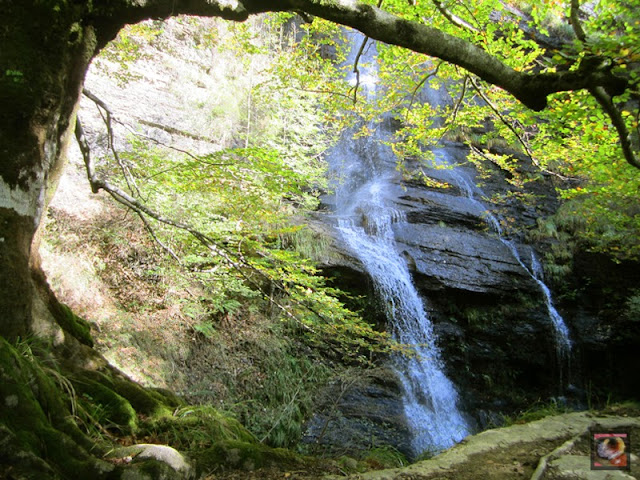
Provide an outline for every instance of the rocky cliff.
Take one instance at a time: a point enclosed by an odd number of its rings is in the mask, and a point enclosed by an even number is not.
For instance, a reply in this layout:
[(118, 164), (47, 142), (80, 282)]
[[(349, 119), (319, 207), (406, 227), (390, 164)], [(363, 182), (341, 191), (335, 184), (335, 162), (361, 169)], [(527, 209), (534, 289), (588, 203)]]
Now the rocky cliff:
[[(639, 393), (637, 380), (624, 381), (611, 375), (616, 358), (622, 360), (636, 373), (640, 372), (637, 360), (631, 358), (634, 344), (639, 340), (637, 322), (612, 317), (588, 305), (603, 294), (603, 284), (592, 280), (605, 275), (621, 275), (637, 284), (637, 275), (631, 273), (628, 266), (601, 264), (602, 272), (574, 270), (572, 277), (574, 298), (553, 298), (570, 331), (573, 347), (567, 359), (558, 350), (553, 326), (542, 288), (533, 276), (532, 254), (540, 258), (550, 244), (529, 244), (524, 241), (526, 230), (535, 228), (537, 217), (551, 214), (558, 206), (553, 179), (547, 178), (528, 187), (537, 200), (535, 204), (513, 201), (497, 206), (486, 199), (493, 193), (508, 191), (510, 187), (503, 173), (496, 169), (488, 180), (481, 180), (473, 167), (465, 159), (467, 151), (462, 145), (449, 144), (438, 151), (456, 168), (425, 168), (411, 164), (429, 178), (445, 184), (449, 188), (436, 188), (397, 173), (388, 196), (406, 220), (394, 223), (396, 248), (406, 260), (434, 327), (449, 376), (457, 386), (465, 412), (476, 430), (502, 424), (504, 416), (524, 411), (539, 402), (579, 409), (602, 399), (602, 391), (631, 397)], [(384, 370), (382, 382), (380, 371), (351, 384), (331, 384), (327, 390), (327, 400), (319, 402), (318, 413), (310, 423), (306, 441), (334, 451), (358, 451), (379, 444), (391, 444), (409, 456), (407, 426), (401, 412), (402, 389), (390, 370)], [(361, 307), (365, 316), (382, 328), (389, 328), (371, 280), (362, 265), (340, 240), (340, 235), (333, 231), (333, 249), (324, 257), (324, 270), (340, 288), (368, 299)], [(316, 230), (325, 236), (333, 221), (331, 215), (317, 220)], [(501, 221), (507, 218), (518, 227), (510, 236), (502, 231)], [(577, 264), (586, 264), (593, 257), (583, 251), (576, 256)], [(591, 286), (588, 291), (577, 288), (581, 281)], [(328, 196), (326, 206), (331, 213), (333, 200)]]

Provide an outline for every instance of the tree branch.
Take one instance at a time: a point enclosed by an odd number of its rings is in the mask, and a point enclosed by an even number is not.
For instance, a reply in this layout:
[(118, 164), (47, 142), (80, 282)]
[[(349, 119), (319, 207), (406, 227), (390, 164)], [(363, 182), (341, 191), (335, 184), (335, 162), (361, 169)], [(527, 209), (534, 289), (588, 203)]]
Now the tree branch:
[[(620, 112), (613, 102), (612, 95), (604, 86), (594, 86), (588, 89), (592, 95), (601, 106), (610, 119), (617, 132), (624, 157), (627, 162), (634, 167), (640, 169), (640, 161), (634, 151), (631, 139), (631, 135)], [(579, 18), (580, 0), (571, 0), (570, 22), (576, 36), (582, 43), (586, 43), (587, 37)]]
[(213, 16), (240, 21), (246, 20), (249, 15), (267, 12), (290, 11), (299, 11), (356, 29), (372, 39), (399, 46), (458, 65), (488, 82), (504, 89), (529, 108), (539, 111), (547, 107), (547, 96), (555, 92), (586, 89), (602, 86), (612, 95), (624, 93), (629, 81), (613, 74), (610, 69), (580, 69), (572, 71), (537, 73), (520, 72), (510, 67), (479, 46), (428, 25), (396, 16), (378, 7), (351, 0), (119, 0), (114, 7), (114, 0), (95, 0), (95, 6), (90, 20), (100, 29), (104, 29), (102, 43), (111, 39), (124, 24), (137, 22), (150, 18), (164, 18), (181, 14)]
[(551, 171), (541, 166), (534, 156), (528, 144), (513, 125), (496, 107), (482, 90), (475, 80), (475, 79), (469, 76), (469, 80), (472, 85), (478, 94), (494, 113), (498, 118), (513, 134), (524, 149), (526, 154), (535, 166), (544, 172), (557, 177), (563, 180), (568, 180), (568, 178), (560, 174)]
[(590, 92), (598, 102), (609, 117), (617, 132), (624, 157), (627, 162), (634, 167), (640, 169), (640, 161), (634, 151), (631, 139), (631, 134), (627, 128), (626, 124), (620, 112), (613, 102), (612, 98), (603, 87), (593, 87)]
[(424, 85), (428, 79), (438, 74), (438, 72), (443, 62), (438, 62), (434, 70), (430, 72), (426, 75), (417, 83), (412, 92), (410, 101), (408, 109), (412, 107), (413, 103), (418, 92)]
[(478, 33), (478, 29), (461, 18), (454, 14), (444, 6), (441, 0), (433, 0), (434, 4), (440, 13), (451, 23), (459, 28)]
[(579, 18), (580, 10), (580, 0), (571, 0), (570, 17), (570, 23), (575, 34), (578, 39), (582, 42), (586, 42), (586, 35), (583, 29)]
[(107, 138), (108, 144), (113, 156), (121, 170), (124, 178), (131, 193), (136, 193), (140, 196), (140, 192), (134, 179), (128, 167), (123, 162), (120, 157), (118, 152), (115, 147), (114, 140), (114, 135), (112, 125), (112, 112), (104, 102), (86, 89), (83, 89), (83, 94), (93, 101), (98, 109), (100, 115), (107, 129)]
[[(284, 315), (292, 320), (303, 329), (313, 333), (317, 333), (313, 327), (303, 322), (291, 312), (289, 308), (274, 298), (273, 292), (268, 292), (261, 282), (253, 279), (246, 271), (252, 272), (256, 274), (273, 289), (274, 288), (286, 295), (291, 303), (311, 313), (317, 318), (329, 324), (334, 322), (311, 305), (295, 299), (291, 293), (290, 288), (282, 281), (274, 278), (249, 262), (245, 260), (240, 249), (235, 253), (224, 246), (217, 243), (214, 239), (190, 225), (164, 216), (150, 208), (140, 201), (105, 179), (98, 176), (96, 172), (90, 148), (80, 121), (76, 116), (75, 136), (82, 154), (89, 182), (93, 193), (97, 193), (101, 190), (105, 191), (116, 201), (138, 214), (153, 239), (180, 264), (181, 262), (173, 250), (158, 239), (148, 220), (150, 218), (169, 226), (185, 231), (195, 238), (201, 245), (215, 255), (220, 257), (239, 274), (248, 285), (260, 292), (264, 299), (277, 307)], [(336, 346), (329, 345), (333, 350)]]
[(356, 104), (357, 102), (357, 92), (359, 87), (360, 81), (360, 72), (358, 66), (359, 61), (362, 55), (369, 40), (369, 36), (365, 36), (360, 46), (355, 58), (353, 67), (353, 71), (356, 75), (356, 82), (353, 88), (353, 103)]

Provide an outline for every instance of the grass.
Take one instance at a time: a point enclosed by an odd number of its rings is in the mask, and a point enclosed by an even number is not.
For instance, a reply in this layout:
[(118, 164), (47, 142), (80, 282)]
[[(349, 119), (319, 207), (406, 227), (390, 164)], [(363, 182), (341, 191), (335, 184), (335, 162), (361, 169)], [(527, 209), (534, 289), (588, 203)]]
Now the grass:
[(514, 416), (504, 416), (504, 421), (506, 426), (529, 423), (550, 416), (568, 413), (572, 411), (570, 408), (562, 405), (555, 401), (550, 401), (546, 402), (538, 401), (527, 409)]

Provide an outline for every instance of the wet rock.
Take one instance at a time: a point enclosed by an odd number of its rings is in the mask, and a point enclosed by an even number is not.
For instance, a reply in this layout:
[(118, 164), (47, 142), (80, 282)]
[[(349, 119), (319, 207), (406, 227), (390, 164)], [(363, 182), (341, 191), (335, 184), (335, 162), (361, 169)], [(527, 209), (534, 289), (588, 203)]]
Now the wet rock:
[(307, 430), (302, 441), (317, 452), (329, 453), (333, 455), (357, 455), (372, 448), (391, 445), (407, 456), (411, 454), (410, 435), (404, 414), (402, 399), (403, 390), (399, 380), (391, 369), (384, 368), (359, 373), (355, 372), (353, 377), (346, 377), (334, 382), (324, 390), (316, 408), (316, 413), (307, 425)]
[(415, 261), (416, 283), (420, 290), (432, 292), (448, 288), (499, 295), (511, 294), (515, 291), (535, 289), (535, 284), (529, 275), (518, 263), (509, 249), (501, 242), (482, 233), (439, 225), (433, 226), (421, 224), (402, 224), (395, 227), (397, 246)]
[[(406, 468), (385, 470), (362, 474), (356, 478), (363, 480), (385, 480), (449, 478), (463, 479), (494, 478), (532, 478), (533, 471), (545, 457), (550, 458), (549, 465), (542, 468), (543, 478), (604, 479), (606, 475), (592, 476), (587, 455), (555, 455), (568, 440), (587, 436), (589, 429), (597, 426), (604, 429), (619, 428), (631, 429), (640, 427), (640, 418), (632, 417), (599, 416), (586, 412), (580, 412), (548, 417), (531, 423), (484, 431), (479, 434), (467, 437), (464, 441), (434, 458), (416, 463)], [(610, 478), (636, 478), (636, 474), (633, 470), (629, 477), (619, 476)]]

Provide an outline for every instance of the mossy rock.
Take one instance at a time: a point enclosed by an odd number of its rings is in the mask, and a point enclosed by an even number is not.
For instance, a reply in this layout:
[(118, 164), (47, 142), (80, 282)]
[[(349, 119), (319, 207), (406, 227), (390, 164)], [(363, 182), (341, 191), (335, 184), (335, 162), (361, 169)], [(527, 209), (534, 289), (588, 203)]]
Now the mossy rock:
[(185, 480), (186, 477), (181, 473), (177, 472), (170, 466), (163, 462), (154, 459), (150, 459), (143, 462), (132, 464), (122, 470), (121, 476), (117, 477), (120, 480)]
[(237, 441), (249, 443), (257, 443), (256, 438), (240, 422), (210, 406), (190, 406), (177, 410), (172, 417), (151, 418), (142, 423), (139, 435), (152, 437), (157, 441), (170, 445), (181, 450), (191, 451), (210, 447), (220, 441)]
[(90, 332), (91, 326), (89, 322), (73, 313), (69, 307), (63, 304), (58, 304), (56, 319), (61, 328), (80, 342), (90, 347), (94, 347), (94, 343)]
[(273, 448), (257, 443), (251, 443), (239, 441), (222, 441), (207, 449), (195, 453), (196, 467), (199, 474), (204, 474), (229, 470), (251, 471), (263, 468), (274, 467), (285, 469), (293, 469), (302, 467), (305, 463), (304, 458), (287, 449)]
[(115, 467), (88, 454), (93, 444), (70, 419), (71, 415), (69, 408), (70, 399), (67, 391), (61, 387), (65, 379), (60, 373), (40, 362), (23, 343), (20, 352), (0, 336), (0, 401), (2, 405), (0, 409), (0, 466), (9, 466), (14, 478), (38, 479), (59, 478), (103, 478)]
[[(135, 478), (134, 473), (139, 475), (143, 478), (152, 471), (162, 468), (161, 475), (153, 476), (152, 479), (165, 478), (167, 479), (176, 477), (184, 480), (193, 478), (195, 473), (188, 459), (182, 454), (176, 450), (166, 445), (146, 444), (137, 444), (126, 447), (117, 448), (109, 453), (107, 457), (117, 461), (128, 457), (132, 459), (129, 469), (133, 471), (126, 474), (126, 478)], [(165, 464), (170, 470), (157, 465), (158, 462)]]

